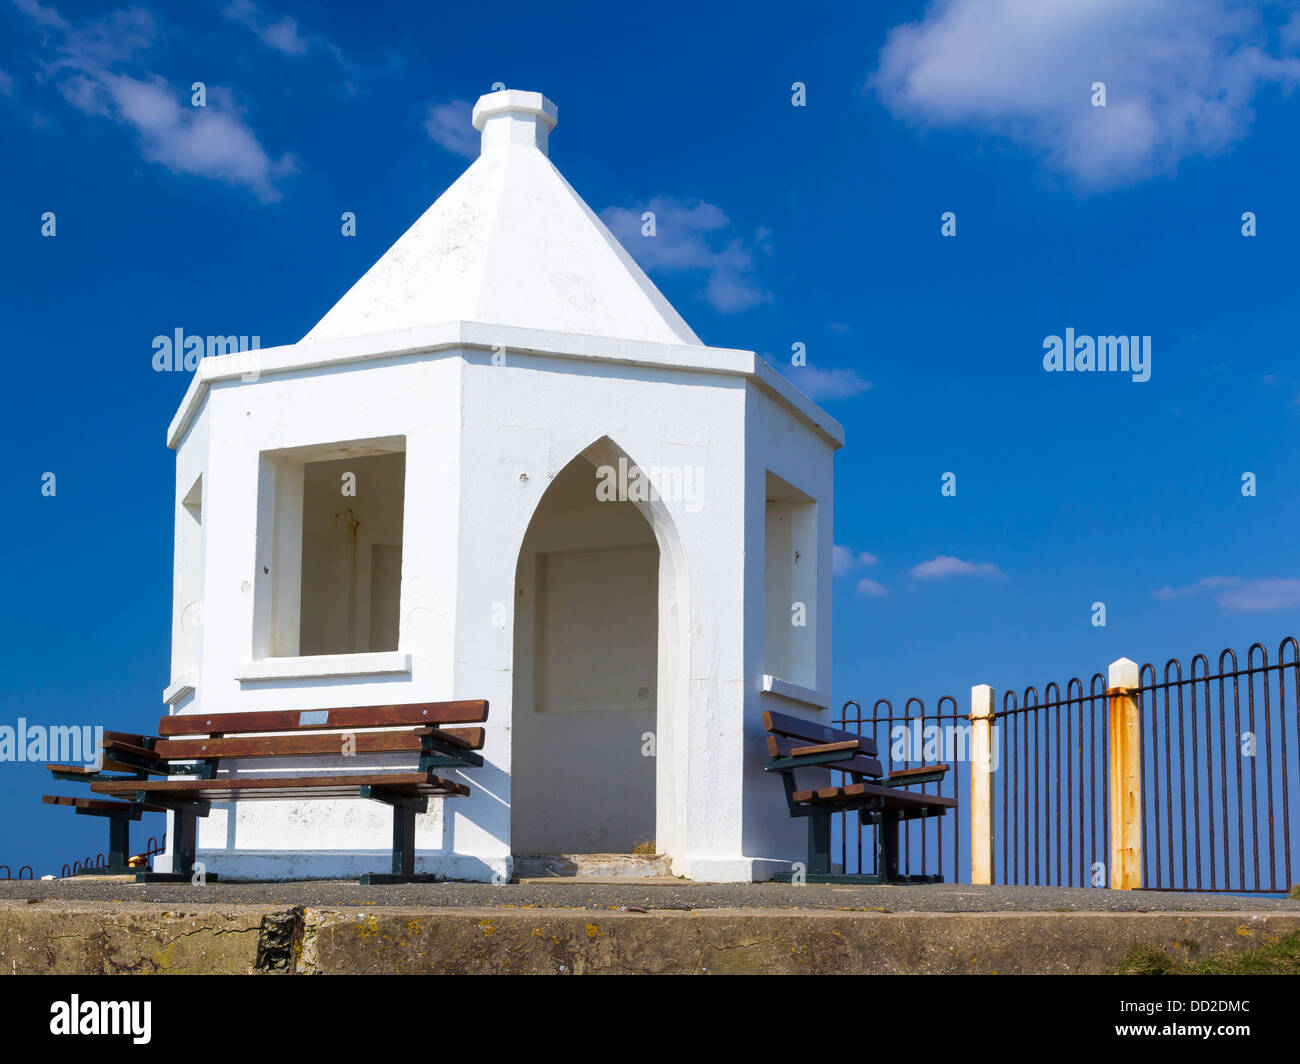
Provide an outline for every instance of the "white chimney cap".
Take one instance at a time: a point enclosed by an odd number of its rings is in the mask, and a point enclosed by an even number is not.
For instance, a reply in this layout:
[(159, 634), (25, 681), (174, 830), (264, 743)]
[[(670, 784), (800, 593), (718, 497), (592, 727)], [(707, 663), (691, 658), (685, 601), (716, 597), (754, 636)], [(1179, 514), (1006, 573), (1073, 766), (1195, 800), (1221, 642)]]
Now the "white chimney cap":
[(501, 90), (480, 97), (473, 108), (472, 122), (475, 129), (481, 132), (481, 152), (512, 146), (532, 146), (547, 155), (549, 131), (558, 123), (558, 112), (555, 104), (540, 93), (515, 90)]

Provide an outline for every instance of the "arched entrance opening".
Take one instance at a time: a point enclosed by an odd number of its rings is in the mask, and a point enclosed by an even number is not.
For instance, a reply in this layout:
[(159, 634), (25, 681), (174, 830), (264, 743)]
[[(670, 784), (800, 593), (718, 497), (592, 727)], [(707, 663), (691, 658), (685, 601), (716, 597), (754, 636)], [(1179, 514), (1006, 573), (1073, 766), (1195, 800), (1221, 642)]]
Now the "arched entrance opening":
[[(667, 515), (653, 503), (598, 495), (597, 485), (626, 456), (605, 438), (571, 461), (552, 481), (532, 517), (522, 543), (516, 571), (511, 768), (511, 850), (518, 854), (663, 852), (675, 802), (656, 799), (664, 784), (656, 779), (669, 721), (665, 719), (678, 687), (676, 634), (675, 541), (668, 533)], [(660, 540), (670, 548), (665, 559)]]

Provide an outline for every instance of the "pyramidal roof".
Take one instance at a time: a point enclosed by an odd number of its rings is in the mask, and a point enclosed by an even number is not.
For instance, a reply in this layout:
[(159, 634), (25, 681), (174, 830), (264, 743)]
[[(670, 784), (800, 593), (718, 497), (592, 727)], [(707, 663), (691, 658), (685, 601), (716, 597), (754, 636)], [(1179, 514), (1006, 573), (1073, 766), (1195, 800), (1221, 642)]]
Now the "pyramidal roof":
[(473, 127), (481, 132), (481, 155), (309, 332), (305, 340), (340, 339), (402, 330), (446, 322), (465, 321), (661, 343), (700, 345), (700, 340), (548, 158), (548, 138), (557, 121), (557, 107), (539, 93), (505, 90), (480, 97), (472, 112)]

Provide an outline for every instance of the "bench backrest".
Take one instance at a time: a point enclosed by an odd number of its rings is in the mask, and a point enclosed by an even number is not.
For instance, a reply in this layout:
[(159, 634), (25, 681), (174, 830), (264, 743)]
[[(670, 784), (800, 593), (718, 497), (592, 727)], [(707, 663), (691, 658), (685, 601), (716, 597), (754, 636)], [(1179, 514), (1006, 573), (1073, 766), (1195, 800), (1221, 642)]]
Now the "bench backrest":
[[(768, 754), (773, 759), (804, 759), (804, 766), (829, 768), (873, 778), (881, 778), (886, 774), (878, 758), (878, 748), (874, 739), (798, 717), (773, 711), (763, 711), (762, 718), (767, 735)], [(792, 763), (788, 769), (801, 767)]]
[(158, 733), (161, 738), (154, 744), (153, 756), (165, 761), (298, 756), (324, 756), (341, 752), (340, 730), (351, 733), (350, 749), (356, 753), (421, 752), (423, 735), (435, 733), (445, 742), (466, 751), (483, 748), (484, 728), (450, 728), (443, 725), (484, 723), (488, 716), (488, 703), (484, 700), (339, 708), (324, 710), (287, 710), (165, 716), (160, 719)]

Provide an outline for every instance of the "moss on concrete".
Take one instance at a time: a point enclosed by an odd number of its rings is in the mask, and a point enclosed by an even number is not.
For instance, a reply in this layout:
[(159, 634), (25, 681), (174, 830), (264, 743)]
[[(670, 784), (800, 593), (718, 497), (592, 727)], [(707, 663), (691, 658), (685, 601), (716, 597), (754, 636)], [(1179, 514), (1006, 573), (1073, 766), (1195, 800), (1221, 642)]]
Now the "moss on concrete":
[(1117, 974), (1165, 975), (1300, 975), (1300, 933), (1292, 933), (1254, 948), (1222, 952), (1196, 960), (1198, 949), (1194, 942), (1170, 950), (1147, 944), (1134, 947), (1117, 970)]

